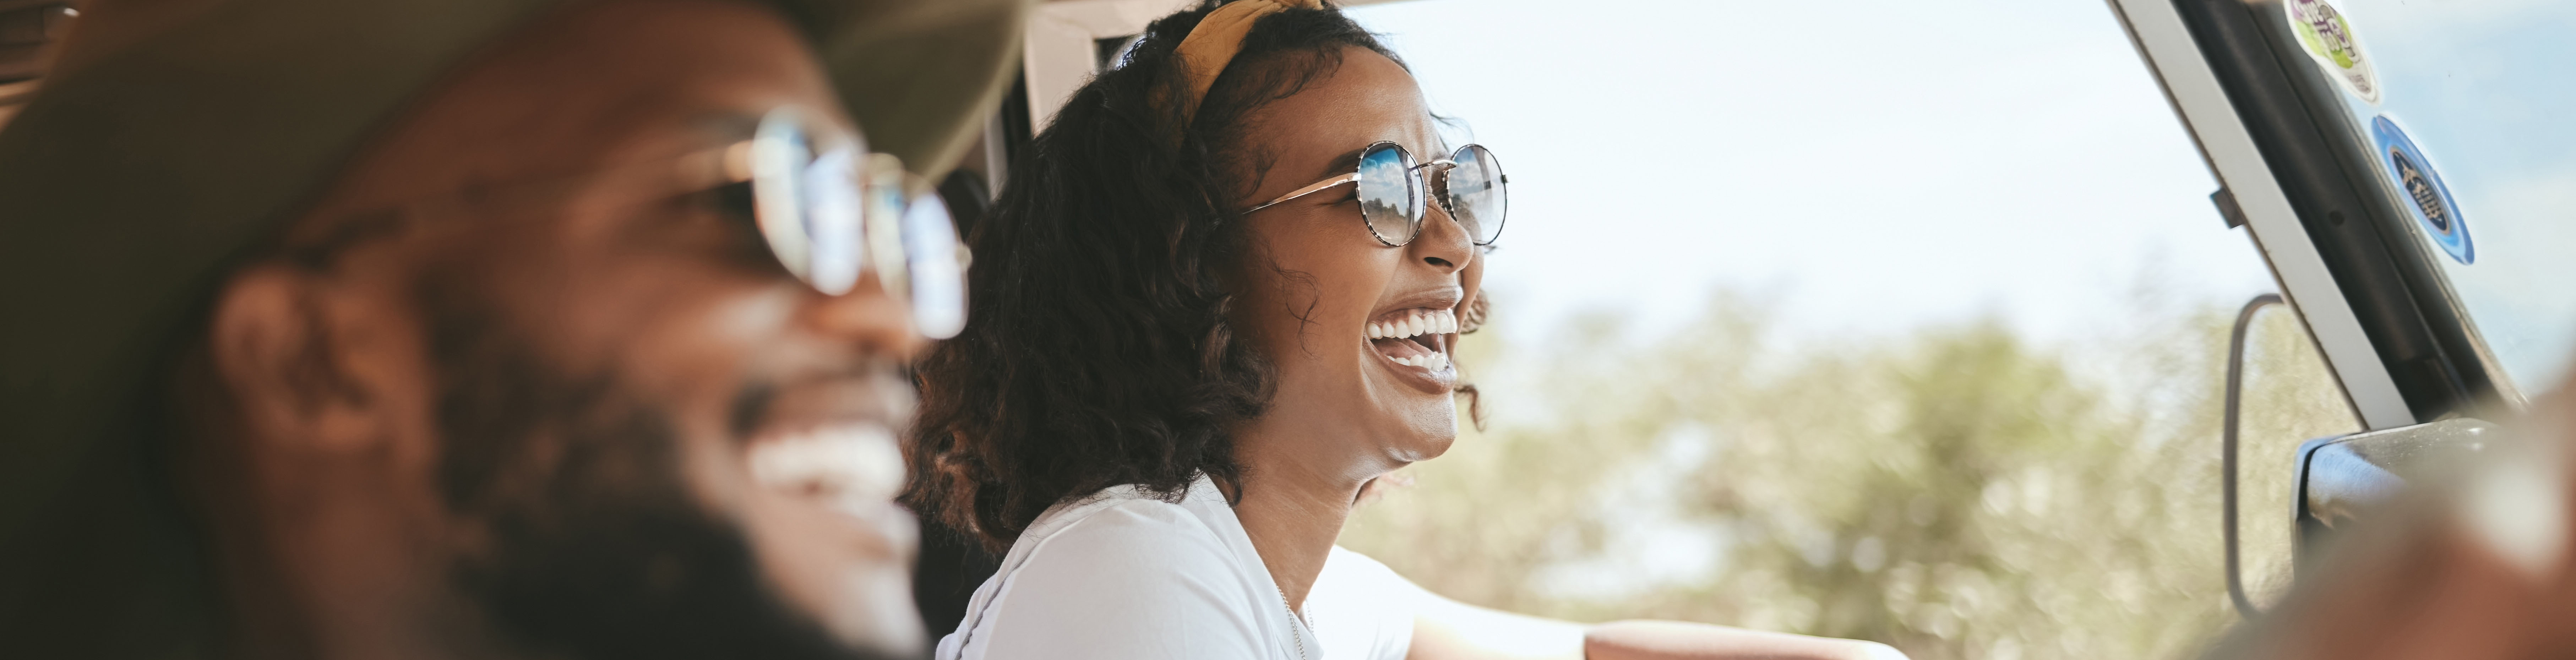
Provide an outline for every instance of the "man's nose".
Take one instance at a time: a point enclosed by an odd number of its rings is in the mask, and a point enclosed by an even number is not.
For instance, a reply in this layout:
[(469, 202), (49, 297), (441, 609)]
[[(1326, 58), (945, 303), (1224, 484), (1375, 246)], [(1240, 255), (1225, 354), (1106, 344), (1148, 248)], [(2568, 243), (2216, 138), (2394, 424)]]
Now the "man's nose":
[(836, 296), (813, 293), (806, 314), (808, 321), (820, 335), (855, 344), (866, 355), (909, 364), (928, 344), (917, 330), (908, 305), (887, 291), (874, 272), (866, 274), (849, 292)]

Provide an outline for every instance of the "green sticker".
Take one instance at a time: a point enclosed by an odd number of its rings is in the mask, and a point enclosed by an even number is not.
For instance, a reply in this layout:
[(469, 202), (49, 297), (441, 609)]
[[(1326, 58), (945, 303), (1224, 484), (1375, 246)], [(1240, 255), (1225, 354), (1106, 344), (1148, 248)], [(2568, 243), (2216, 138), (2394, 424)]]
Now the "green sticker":
[(2290, 24), (2310, 56), (2328, 76), (2339, 81), (2343, 87), (2364, 101), (2376, 105), (2380, 99), (2380, 88), (2371, 62), (2363, 53), (2350, 23), (2345, 14), (2324, 0), (2283, 0), (2282, 4)]

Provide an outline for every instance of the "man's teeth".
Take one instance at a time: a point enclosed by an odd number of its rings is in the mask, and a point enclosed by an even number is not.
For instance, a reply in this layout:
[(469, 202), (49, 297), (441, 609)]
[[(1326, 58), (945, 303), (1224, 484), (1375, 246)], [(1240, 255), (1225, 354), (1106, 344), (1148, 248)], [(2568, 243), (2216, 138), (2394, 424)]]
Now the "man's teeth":
[(1446, 369), (1450, 361), (1446, 355), (1441, 353), (1431, 353), (1423, 355), (1391, 359), (1397, 363), (1426, 369), (1436, 372)]
[(1367, 323), (1367, 339), (1409, 338), (1426, 334), (1447, 334), (1457, 332), (1458, 328), (1453, 310), (1428, 310), (1418, 309), (1400, 318)]
[(885, 425), (869, 422), (856, 422), (816, 428), (788, 436), (754, 442), (749, 449), (749, 468), (756, 483), (794, 493), (824, 494), (860, 505), (888, 502), (902, 489), (906, 479), (901, 452), (894, 432)]

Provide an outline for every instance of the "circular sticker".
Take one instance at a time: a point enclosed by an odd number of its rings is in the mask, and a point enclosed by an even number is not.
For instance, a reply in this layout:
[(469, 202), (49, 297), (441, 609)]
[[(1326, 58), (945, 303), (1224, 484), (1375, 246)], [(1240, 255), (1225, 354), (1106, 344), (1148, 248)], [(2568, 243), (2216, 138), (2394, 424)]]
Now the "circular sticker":
[(2377, 104), (2380, 98), (2380, 87), (2370, 60), (2364, 56), (2349, 22), (2342, 12), (2324, 0), (2283, 0), (2282, 5), (2290, 23), (2309, 55), (2331, 78), (2335, 78), (2348, 90), (2368, 103)]
[(2382, 164), (2399, 187), (2410, 213), (2427, 234), (2453, 258), (2463, 265), (2474, 263), (2475, 254), (2470, 235), (2456, 203), (2431, 162), (2392, 119), (2382, 114), (2372, 120), (2373, 139)]

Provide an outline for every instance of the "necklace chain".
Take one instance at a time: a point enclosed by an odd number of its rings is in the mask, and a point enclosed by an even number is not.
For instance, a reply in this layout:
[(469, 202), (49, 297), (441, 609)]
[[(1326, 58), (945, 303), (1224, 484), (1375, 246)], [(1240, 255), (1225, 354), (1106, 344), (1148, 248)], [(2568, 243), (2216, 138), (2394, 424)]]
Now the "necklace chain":
[(1299, 623), (1310, 629), (1313, 625), (1298, 617), (1294, 607), (1290, 605), (1283, 588), (1274, 585), (1274, 589), (1278, 590), (1284, 610), (1293, 624), (1289, 631), (1298, 651), (1298, 657), (1302, 660), (1311, 660), (1303, 645), (1303, 636), (1298, 634)]

